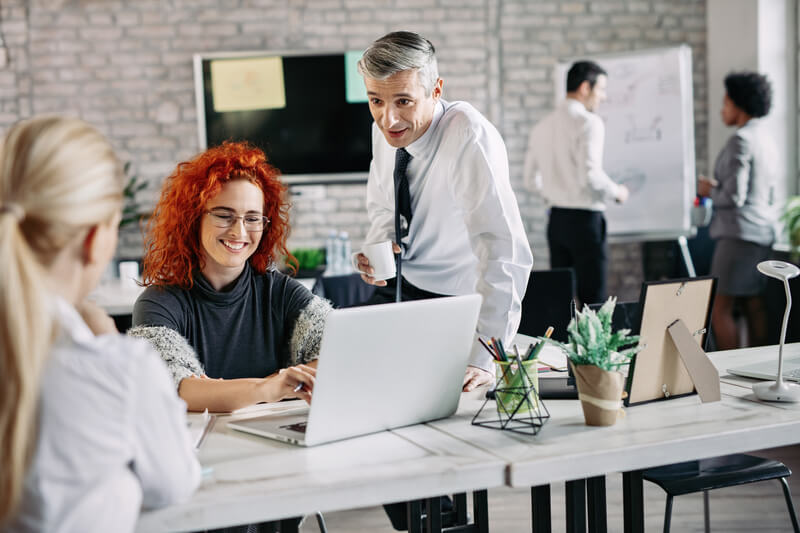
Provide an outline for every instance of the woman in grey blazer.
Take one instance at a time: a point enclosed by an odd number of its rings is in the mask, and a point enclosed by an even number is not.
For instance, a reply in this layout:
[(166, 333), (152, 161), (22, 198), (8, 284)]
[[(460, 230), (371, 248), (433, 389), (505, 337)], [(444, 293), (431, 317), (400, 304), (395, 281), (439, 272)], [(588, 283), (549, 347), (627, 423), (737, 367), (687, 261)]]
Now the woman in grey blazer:
[(719, 278), (717, 294), (712, 316), (712, 325), (718, 349), (738, 348), (738, 336), (732, 310), (738, 299), (743, 305), (747, 320), (750, 346), (763, 344), (766, 336), (766, 322), (761, 295), (766, 278), (758, 273), (756, 265), (769, 257), (774, 240), (777, 212), (775, 204), (776, 168), (776, 152), (773, 143), (760, 118), (768, 114), (771, 106), (771, 86), (765, 76), (750, 72), (730, 73), (724, 80), (726, 90), (721, 111), (722, 122), (737, 128), (720, 153), (715, 164), (713, 180), (700, 176), (698, 182), (698, 195), (712, 197), (714, 212), (710, 227), (710, 234), (717, 242), (712, 261), (711, 274)]

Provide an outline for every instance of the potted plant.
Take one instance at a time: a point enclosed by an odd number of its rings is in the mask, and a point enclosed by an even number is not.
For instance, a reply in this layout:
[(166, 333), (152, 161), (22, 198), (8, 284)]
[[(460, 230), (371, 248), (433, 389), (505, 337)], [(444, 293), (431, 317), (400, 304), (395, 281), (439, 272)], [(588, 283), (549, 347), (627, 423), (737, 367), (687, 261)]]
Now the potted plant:
[(297, 261), (297, 272), (296, 277), (301, 278), (317, 278), (322, 272), (322, 267), (325, 261), (325, 255), (324, 250), (317, 248), (297, 248), (291, 252)]
[(780, 220), (785, 224), (785, 228), (788, 235), (791, 248), (791, 259), (796, 262), (800, 257), (800, 196), (793, 196), (788, 199), (783, 213)]
[(586, 423), (592, 426), (605, 426), (614, 424), (620, 409), (624, 382), (624, 376), (618, 369), (630, 362), (631, 357), (640, 350), (639, 336), (630, 336), (630, 329), (622, 329), (612, 333), (612, 317), (617, 298), (611, 296), (596, 313), (587, 306), (572, 319), (567, 328), (569, 343), (550, 341), (558, 345), (566, 354), (575, 377)]
[(121, 228), (138, 222), (144, 213), (141, 212), (141, 208), (137, 200), (137, 194), (147, 187), (147, 183), (139, 178), (137, 174), (131, 174), (131, 161), (124, 163), (123, 172), (127, 179), (123, 191), (123, 202), (122, 215), (119, 226)]

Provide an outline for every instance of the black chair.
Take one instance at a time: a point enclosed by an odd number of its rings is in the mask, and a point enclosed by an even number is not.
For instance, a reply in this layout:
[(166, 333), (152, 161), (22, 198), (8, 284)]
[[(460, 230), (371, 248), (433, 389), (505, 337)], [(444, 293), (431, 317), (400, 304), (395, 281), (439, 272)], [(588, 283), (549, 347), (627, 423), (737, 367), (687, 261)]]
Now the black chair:
[(524, 297), (521, 306), (521, 319), (518, 332), (527, 335), (537, 337), (543, 335), (549, 326), (554, 326), (552, 338), (561, 342), (567, 342), (566, 328), (571, 318), (571, 302), (575, 299), (576, 289), (576, 283), (574, 270), (570, 268), (557, 268), (549, 270), (536, 270), (531, 272)]
[(710, 524), (708, 498), (708, 491), (714, 489), (728, 487), (765, 480), (778, 479), (781, 484), (793, 527), (795, 533), (800, 533), (800, 529), (786, 478), (791, 475), (791, 470), (779, 461), (743, 454), (735, 454), (725, 456), (674, 464), (645, 470), (641, 473), (643, 478), (660, 486), (667, 494), (663, 532), (668, 533), (670, 529), (671, 514), (673, 497), (703, 491), (704, 497), (704, 520), (706, 533), (710, 532)]
[[(708, 491), (710, 490), (778, 478), (781, 483), (795, 533), (800, 533), (788, 485), (785, 478), (791, 475), (791, 470), (779, 461), (742, 454), (724, 456), (663, 466), (642, 471), (642, 478), (660, 486), (667, 494), (664, 524), (664, 533), (669, 532), (673, 497), (686, 494), (703, 491), (704, 495), (704, 508), (705, 532), (709, 532), (710, 524), (708, 501)], [(612, 317), (612, 328), (615, 330), (627, 328), (637, 335), (640, 325), (639, 302), (618, 302)], [(601, 304), (593, 304), (591, 308), (597, 311)]]
[(375, 290), (375, 286), (365, 283), (361, 278), (359, 274), (354, 273), (350, 274), (331, 276), (322, 276), (318, 277), (312, 291), (314, 294), (327, 299), (332, 303), (335, 308), (342, 308), (356, 306), (360, 305), (369, 300)]

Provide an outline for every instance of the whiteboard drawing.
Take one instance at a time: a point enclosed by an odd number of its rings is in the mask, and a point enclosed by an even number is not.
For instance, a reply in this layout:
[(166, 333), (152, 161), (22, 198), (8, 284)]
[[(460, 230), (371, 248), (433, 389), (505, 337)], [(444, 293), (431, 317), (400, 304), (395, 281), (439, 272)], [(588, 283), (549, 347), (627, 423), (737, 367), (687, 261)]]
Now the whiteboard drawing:
[(691, 50), (687, 45), (651, 50), (560, 60), (556, 67), (556, 103), (564, 99), (566, 71), (575, 59), (592, 59), (608, 72), (607, 99), (597, 110), (606, 127), (603, 168), (616, 182), (625, 184), (632, 194), (625, 204), (608, 204), (606, 212), (609, 237), (614, 240), (668, 239), (692, 233), (690, 214), (695, 188), (694, 120), (691, 69)]
[(650, 141), (657, 141), (661, 139), (662, 133), (661, 127), (662, 117), (657, 114), (648, 125), (644, 126), (637, 125), (637, 117), (630, 113), (628, 116), (630, 126), (625, 132), (624, 138), (626, 144)]
[(614, 181), (625, 186), (629, 189), (630, 197), (629, 199), (635, 200), (635, 198), (642, 190), (644, 188), (647, 177), (645, 173), (641, 169), (635, 168), (627, 168), (616, 174), (612, 174), (611, 177)]

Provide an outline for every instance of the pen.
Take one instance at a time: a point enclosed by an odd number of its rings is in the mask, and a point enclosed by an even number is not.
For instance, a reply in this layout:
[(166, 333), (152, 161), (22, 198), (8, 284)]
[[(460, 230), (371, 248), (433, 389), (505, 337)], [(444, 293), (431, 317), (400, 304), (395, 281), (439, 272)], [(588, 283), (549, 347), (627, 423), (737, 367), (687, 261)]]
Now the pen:
[(202, 419), (203, 429), (200, 435), (195, 444), (195, 450), (199, 451), (206, 438), (213, 428), (215, 424), (216, 420), (216, 416), (210, 415), (207, 408), (203, 412)]
[(524, 359), (527, 360), (531, 357), (530, 356), (538, 342), (535, 342), (530, 344), (524, 356)]
[[(542, 339), (536, 345), (534, 349), (527, 358), (530, 359), (535, 359), (541, 351), (545, 343), (544, 339)], [(554, 327), (550, 326), (545, 333), (544, 338), (546, 339), (551, 337)]]
[(496, 354), (498, 362), (499, 361), (505, 361), (505, 360), (497, 343), (498, 343), (497, 339), (493, 337), (492, 336), (489, 342), (490, 344)]
[(479, 341), (485, 349), (491, 354), (493, 359), (497, 361), (497, 357), (495, 353), (484, 340), (479, 337), (478, 338)]
[(304, 384), (305, 383), (301, 382), (293, 389), (293, 392), (298, 392), (302, 390), (304, 386)]
[(515, 355), (515, 357), (520, 369), (522, 369), (522, 360), (516, 344), (512, 345), (512, 349)]
[(500, 355), (504, 361), (508, 361), (508, 359), (507, 354), (506, 354), (501, 340), (497, 338), (496, 345), (497, 347), (500, 354)]

